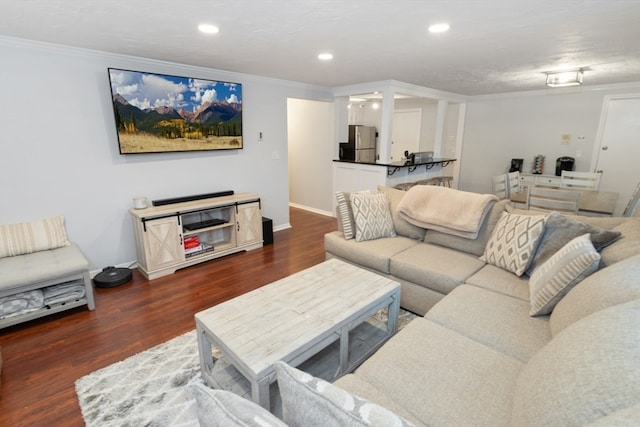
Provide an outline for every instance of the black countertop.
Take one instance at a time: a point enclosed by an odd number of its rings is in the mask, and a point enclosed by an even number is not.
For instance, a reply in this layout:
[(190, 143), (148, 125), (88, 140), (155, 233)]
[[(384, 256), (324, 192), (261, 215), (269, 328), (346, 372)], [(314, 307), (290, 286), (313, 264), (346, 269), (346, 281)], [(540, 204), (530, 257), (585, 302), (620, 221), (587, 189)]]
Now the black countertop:
[(412, 172), (420, 166), (425, 165), (427, 170), (429, 170), (437, 164), (442, 164), (443, 167), (457, 160), (452, 158), (434, 158), (429, 161), (419, 161), (415, 162), (405, 161), (401, 161), (385, 163), (365, 162), (358, 162), (347, 160), (332, 160), (335, 162), (379, 166), (390, 168), (388, 171), (388, 175), (392, 175), (401, 168), (410, 168), (410, 172)]
[(443, 163), (447, 163), (452, 162), (458, 159), (446, 158), (434, 158), (429, 161), (421, 161), (413, 163), (409, 161), (401, 161), (385, 163), (367, 162), (359, 162), (348, 160), (332, 160), (335, 162), (352, 163), (380, 166), (397, 168), (404, 167), (408, 167), (426, 165), (433, 165)]

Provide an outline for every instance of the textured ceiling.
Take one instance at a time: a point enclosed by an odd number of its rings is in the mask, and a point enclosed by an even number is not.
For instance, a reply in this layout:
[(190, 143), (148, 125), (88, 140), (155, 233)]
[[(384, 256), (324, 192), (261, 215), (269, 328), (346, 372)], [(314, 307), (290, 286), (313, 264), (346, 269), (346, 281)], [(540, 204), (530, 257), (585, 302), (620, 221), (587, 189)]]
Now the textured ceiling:
[[(583, 67), (585, 86), (640, 81), (640, 0), (445, 0), (288, 0), (172, 0), (0, 0), (0, 35), (53, 43), (333, 87), (385, 80), (393, 80), (466, 95), (474, 95), (544, 89), (545, 71)], [(451, 24), (450, 32), (430, 35), (426, 27), (441, 20)], [(220, 33), (213, 35), (200, 34), (195, 27), (204, 21), (220, 26)], [(331, 51), (335, 58), (329, 62), (318, 61), (317, 53)]]

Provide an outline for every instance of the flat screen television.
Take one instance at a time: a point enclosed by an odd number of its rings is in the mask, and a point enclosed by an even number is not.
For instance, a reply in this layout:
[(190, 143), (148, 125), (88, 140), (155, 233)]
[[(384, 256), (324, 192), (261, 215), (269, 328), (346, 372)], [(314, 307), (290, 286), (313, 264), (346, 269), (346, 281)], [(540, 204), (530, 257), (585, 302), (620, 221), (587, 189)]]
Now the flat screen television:
[(120, 154), (198, 151), (240, 149), (243, 148), (242, 126), (242, 84), (111, 68), (108, 71)]

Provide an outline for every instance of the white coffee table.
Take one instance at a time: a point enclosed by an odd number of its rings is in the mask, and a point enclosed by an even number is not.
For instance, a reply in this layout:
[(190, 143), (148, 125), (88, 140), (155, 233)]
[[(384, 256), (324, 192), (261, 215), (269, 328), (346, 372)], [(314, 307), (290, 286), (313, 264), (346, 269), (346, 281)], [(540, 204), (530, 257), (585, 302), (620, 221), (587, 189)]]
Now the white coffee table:
[[(400, 299), (400, 285), (396, 282), (338, 260), (332, 259), (315, 266), (195, 314), (202, 375), (206, 382), (214, 388), (222, 388), (212, 374), (214, 363), (212, 355), (212, 345), (216, 346), (234, 366), (251, 384), (251, 397), (253, 401), (268, 409), (270, 404), (270, 384), (275, 381), (274, 363), (281, 360), (293, 366), (299, 365), (339, 339), (340, 364), (338, 377), (351, 371), (385, 342), (396, 330)], [(385, 307), (389, 308), (386, 332), (362, 354), (351, 358), (349, 347), (350, 331), (367, 321), (372, 315)]]

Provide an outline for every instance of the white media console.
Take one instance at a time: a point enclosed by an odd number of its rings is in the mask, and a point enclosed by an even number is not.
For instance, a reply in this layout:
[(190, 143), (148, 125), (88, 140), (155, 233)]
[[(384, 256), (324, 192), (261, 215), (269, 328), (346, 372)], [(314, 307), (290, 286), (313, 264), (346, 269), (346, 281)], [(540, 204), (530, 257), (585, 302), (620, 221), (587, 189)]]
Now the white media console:
[(250, 192), (231, 195), (149, 207), (142, 209), (129, 209), (133, 219), (139, 269), (149, 280), (173, 273), (178, 269), (237, 252), (262, 247), (263, 243), (261, 205), (259, 196)]

